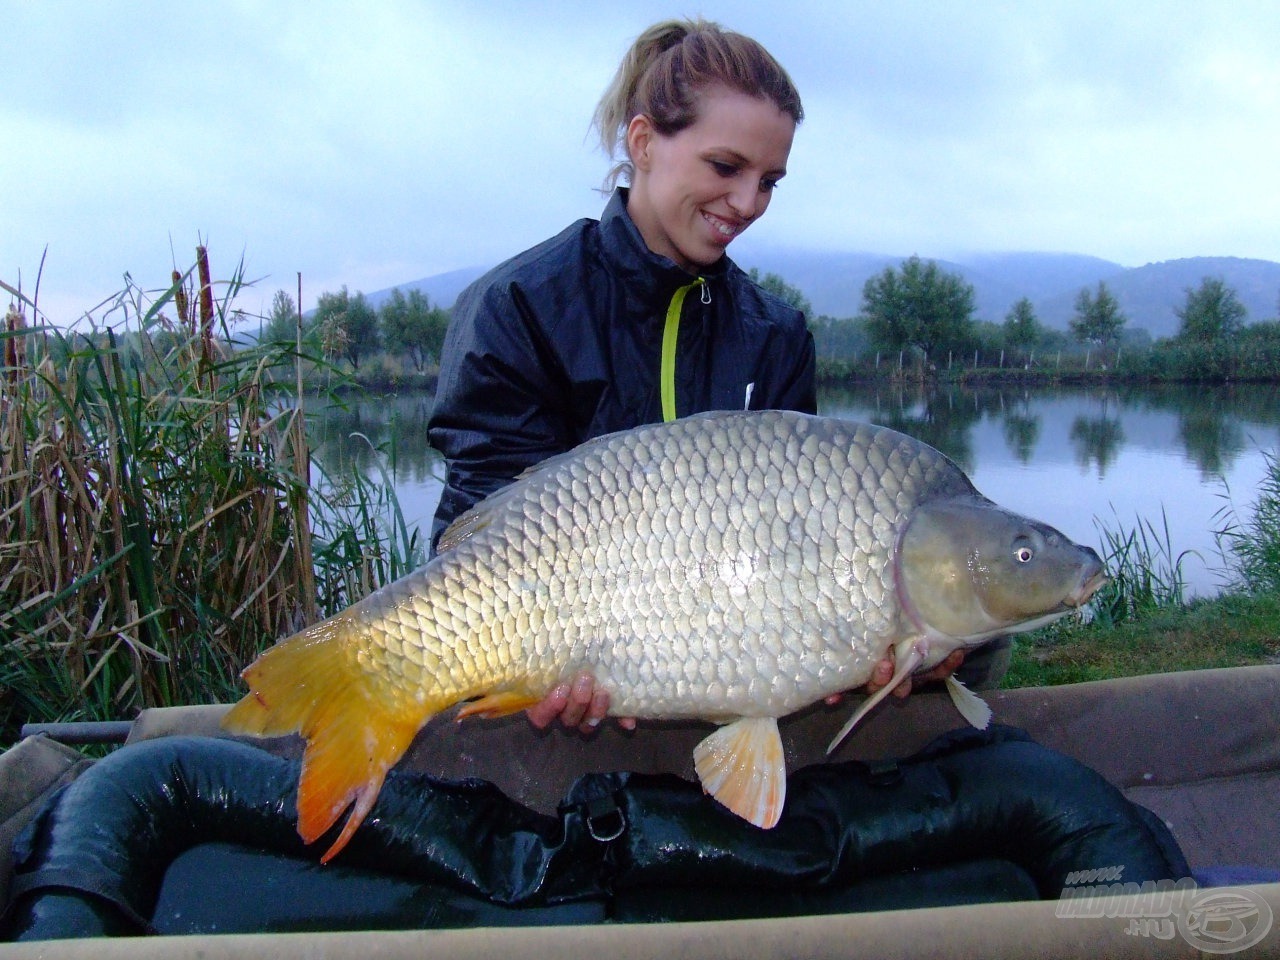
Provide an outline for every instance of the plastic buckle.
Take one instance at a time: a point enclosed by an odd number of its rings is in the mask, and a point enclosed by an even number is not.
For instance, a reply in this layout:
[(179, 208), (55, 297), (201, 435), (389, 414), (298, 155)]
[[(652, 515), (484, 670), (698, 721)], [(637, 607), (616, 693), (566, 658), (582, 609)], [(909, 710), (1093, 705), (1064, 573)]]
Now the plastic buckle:
[(866, 781), (870, 787), (885, 788), (895, 786), (903, 780), (903, 773), (896, 759), (885, 759), (867, 763), (867, 776)]
[(614, 796), (610, 794), (586, 802), (584, 819), (589, 835), (594, 839), (601, 842), (608, 842), (619, 838), (626, 829), (626, 819)]

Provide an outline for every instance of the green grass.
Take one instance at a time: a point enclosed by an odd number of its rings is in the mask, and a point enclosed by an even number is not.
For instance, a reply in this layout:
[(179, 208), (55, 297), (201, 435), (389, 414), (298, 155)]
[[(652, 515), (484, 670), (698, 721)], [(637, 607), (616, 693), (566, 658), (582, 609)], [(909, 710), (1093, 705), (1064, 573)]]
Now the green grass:
[(1148, 613), (1136, 619), (1104, 628), (1091, 624), (1068, 623), (1016, 639), (1011, 666), (1001, 685), (1005, 687), (1044, 686), (1165, 672), (1263, 664), (1280, 662), (1280, 597), (1273, 594), (1234, 593)]

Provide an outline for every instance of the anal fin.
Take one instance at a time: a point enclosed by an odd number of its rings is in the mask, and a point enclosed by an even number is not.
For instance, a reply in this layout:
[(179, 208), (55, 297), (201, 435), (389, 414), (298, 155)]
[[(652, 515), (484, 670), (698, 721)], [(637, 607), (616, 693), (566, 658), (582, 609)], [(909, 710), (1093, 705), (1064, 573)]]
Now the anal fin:
[(786, 783), (785, 757), (776, 719), (771, 717), (739, 719), (720, 728), (701, 741), (694, 749), (695, 768), (705, 791), (734, 813), (761, 828), (768, 829), (776, 825), (781, 815), (785, 799)]
[(493, 719), (513, 714), (539, 703), (543, 698), (526, 693), (510, 691), (487, 694), (463, 705), (457, 713), (456, 719), (460, 721), (474, 716), (486, 719)]

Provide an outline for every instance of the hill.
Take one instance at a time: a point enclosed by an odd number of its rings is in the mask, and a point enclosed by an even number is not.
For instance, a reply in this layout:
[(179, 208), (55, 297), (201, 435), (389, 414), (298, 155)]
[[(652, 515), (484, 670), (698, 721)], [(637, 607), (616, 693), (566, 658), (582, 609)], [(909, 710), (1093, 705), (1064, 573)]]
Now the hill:
[[(1079, 290), (1105, 281), (1128, 319), (1129, 329), (1145, 329), (1155, 338), (1175, 335), (1179, 324), (1173, 310), (1184, 303), (1187, 290), (1197, 287), (1205, 277), (1220, 277), (1233, 289), (1248, 311), (1247, 322), (1275, 319), (1280, 295), (1280, 262), (1230, 257), (1199, 257), (1160, 262), (1132, 268), (1087, 255), (1031, 252), (972, 254), (951, 260), (934, 258), (942, 270), (962, 276), (975, 289), (976, 319), (1002, 322), (1015, 302), (1025, 296), (1033, 301), (1037, 317), (1049, 328), (1065, 330), (1074, 313), (1074, 302)], [(804, 251), (749, 245), (743, 239), (734, 250), (734, 259), (745, 269), (756, 267), (763, 273), (775, 273), (802, 291), (819, 314), (841, 317), (857, 315), (865, 281), (904, 260), (901, 256), (856, 252)], [(400, 290), (420, 289), (433, 304), (450, 306), (464, 287), (482, 274), (489, 266), (477, 266), (399, 284)], [(390, 288), (366, 295), (376, 309), (391, 293)]]
[[(1171, 336), (1177, 333), (1179, 322), (1173, 310), (1185, 303), (1187, 290), (1197, 288), (1205, 277), (1221, 278), (1234, 292), (1247, 311), (1246, 323), (1277, 318), (1277, 298), (1280, 294), (1280, 262), (1228, 257), (1196, 257), (1155, 263), (1123, 271), (1115, 276), (1104, 278), (1128, 320), (1129, 328), (1146, 328), (1154, 338)], [(1074, 312), (1076, 288), (1036, 301), (1036, 311), (1042, 322), (1051, 327), (1065, 329)]]

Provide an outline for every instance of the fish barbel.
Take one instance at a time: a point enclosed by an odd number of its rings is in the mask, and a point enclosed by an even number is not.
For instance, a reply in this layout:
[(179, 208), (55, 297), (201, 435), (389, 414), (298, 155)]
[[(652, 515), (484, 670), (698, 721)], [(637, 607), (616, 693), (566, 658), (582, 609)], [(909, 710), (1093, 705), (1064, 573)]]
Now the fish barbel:
[[(777, 822), (785, 800), (785, 762), (776, 720), (829, 695), (861, 686), (892, 648), (897, 667), (892, 682), (864, 704), (832, 746), (883, 696), (914, 671), (937, 664), (953, 650), (1047, 623), (1084, 603), (1105, 580), (1099, 557), (1051, 528), (1006, 511), (980, 495), (960, 469), (936, 449), (887, 428), (795, 413), (768, 411), (705, 414), (600, 437), (544, 462), (463, 515), (442, 535), (437, 556), (420, 569), (269, 649), (242, 673), (251, 690), (223, 720), (228, 731), (265, 737), (297, 732), (306, 739), (298, 792), (298, 834), (310, 844), (352, 808), (325, 861), (341, 850), (372, 807), (386, 775), (430, 717), (466, 699), (459, 716), (499, 716), (527, 708), (559, 683), (586, 669), (609, 694), (611, 715), (644, 718), (703, 718), (723, 724), (695, 748), (695, 768), (705, 790), (733, 812), (766, 829)], [(989, 712), (978, 698), (953, 682), (952, 695), (970, 721), (984, 726)]]

